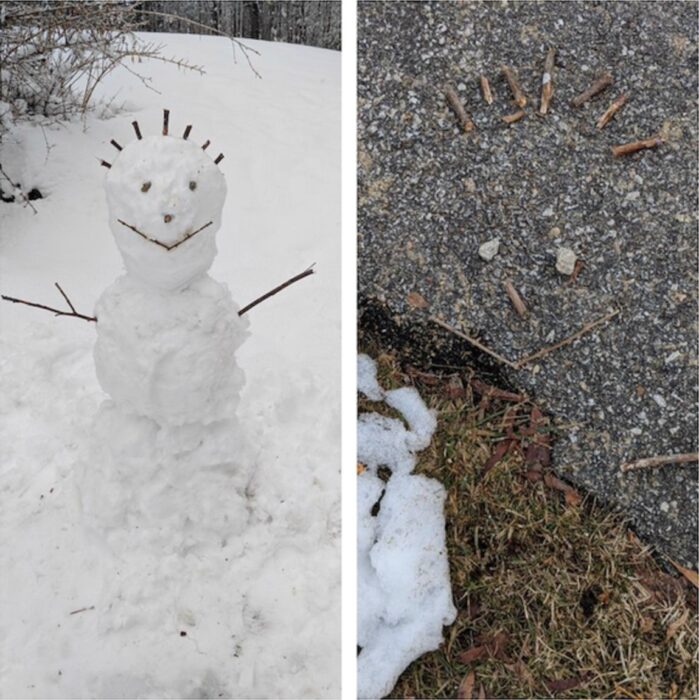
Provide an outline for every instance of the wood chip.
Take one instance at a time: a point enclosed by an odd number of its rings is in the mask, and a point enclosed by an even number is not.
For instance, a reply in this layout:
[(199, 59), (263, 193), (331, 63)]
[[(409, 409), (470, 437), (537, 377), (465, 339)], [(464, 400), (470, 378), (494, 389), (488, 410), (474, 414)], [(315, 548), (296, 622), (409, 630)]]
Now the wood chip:
[(539, 114), (544, 115), (547, 113), (553, 93), (553, 84), (552, 80), (555, 58), (555, 48), (550, 48), (547, 54), (544, 69), (544, 73), (542, 79), (542, 88)]
[(596, 124), (597, 129), (603, 129), (621, 107), (627, 102), (628, 96), (625, 94), (621, 94), (617, 99), (613, 101), (609, 108), (601, 115)]
[(617, 146), (612, 147), (612, 154), (616, 157), (633, 153), (640, 150), (653, 148), (664, 142), (663, 139), (659, 137), (651, 137), (651, 138), (640, 140)]
[(501, 116), (501, 118), (505, 123), (510, 124), (518, 121), (523, 118), (525, 114), (524, 110), (520, 110), (516, 112), (508, 115)]
[(490, 106), (493, 102), (493, 97), (488, 79), (485, 75), (480, 75), (480, 85), (483, 97), (486, 103)]
[(606, 73), (592, 83), (593, 84), (583, 92), (577, 96), (570, 102), (573, 107), (579, 107), (613, 83), (613, 79), (610, 74)]
[(457, 700), (472, 700), (475, 681), (475, 673), (472, 669), (462, 680), (457, 691)]
[(422, 295), (417, 292), (409, 292), (406, 298), (407, 303), (412, 307), (421, 309), (429, 307), (427, 302)]
[(475, 126), (471, 118), (465, 109), (453, 87), (449, 85), (445, 89), (445, 95), (449, 103), (459, 120), (461, 128), (467, 133), (473, 130)]
[(526, 305), (510, 280), (505, 280), (504, 286), (510, 300), (517, 313), (522, 317), (526, 316), (528, 312)]
[(527, 103), (527, 99), (520, 87), (517, 80), (517, 77), (513, 69), (505, 65), (501, 65), (501, 70), (507, 81), (512, 92), (515, 104), (521, 108), (523, 108)]

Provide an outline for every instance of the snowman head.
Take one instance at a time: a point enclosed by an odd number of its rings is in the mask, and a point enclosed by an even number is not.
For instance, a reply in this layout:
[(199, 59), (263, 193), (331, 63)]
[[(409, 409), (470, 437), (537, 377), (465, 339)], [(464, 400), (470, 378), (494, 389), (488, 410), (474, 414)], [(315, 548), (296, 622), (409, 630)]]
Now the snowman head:
[(218, 167), (222, 154), (214, 161), (205, 153), (208, 142), (202, 147), (188, 139), (191, 127), (187, 127), (182, 138), (167, 134), (169, 114), (166, 110), (162, 135), (142, 137), (138, 125), (134, 122), (137, 140), (124, 147), (112, 142), (119, 151), (112, 164), (102, 163), (109, 168), (106, 180), (106, 191), (111, 229), (129, 274), (146, 285), (163, 290), (176, 290), (184, 287), (209, 269), (216, 254), (215, 234), (219, 227), (226, 191), (225, 179)]

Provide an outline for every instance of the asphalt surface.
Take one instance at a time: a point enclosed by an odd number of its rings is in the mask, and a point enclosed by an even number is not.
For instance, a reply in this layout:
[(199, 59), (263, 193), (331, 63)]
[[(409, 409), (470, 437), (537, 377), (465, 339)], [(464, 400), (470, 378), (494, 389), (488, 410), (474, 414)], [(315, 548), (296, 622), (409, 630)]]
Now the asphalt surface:
[[(522, 371), (500, 366), (501, 380), (535, 396), (563, 430), (554, 450), (555, 470), (628, 514), (639, 534), (677, 561), (697, 568), (697, 464), (675, 465), (620, 474), (619, 465), (629, 459), (697, 451), (697, 4), (693, 2), (638, 2), (450, 3), (371, 2), (359, 4), (358, 34), (359, 286), (361, 320), (412, 346), (429, 365), (446, 334), (425, 318), (432, 313), (458, 329), (474, 335), (511, 361), (564, 338), (613, 309), (619, 316)], [(524, 119), (508, 126), (499, 117), (517, 111), (500, 70), (501, 63), (513, 67), (529, 100)], [(537, 114), (546, 50), (557, 47), (552, 106), (544, 118)], [(443, 95), (444, 84), (452, 84), (471, 115), (476, 129), (464, 134)], [(556, 252), (562, 245), (573, 249), (584, 263), (574, 283), (555, 270)], [(570, 100), (608, 70), (615, 84), (577, 110)], [(614, 159), (611, 146), (658, 135), (666, 140), (659, 147)], [(623, 91), (630, 99), (602, 131), (594, 127), (597, 119)], [(509, 278), (530, 309), (527, 317), (518, 317), (502, 287)], [(490, 263), (477, 256), (480, 244), (499, 237), (500, 251)], [(489, 77), (495, 100), (489, 107), (480, 95), (479, 74)], [(459, 341), (462, 361), (492, 362)], [(418, 292), (429, 306), (416, 309), (407, 295)]]

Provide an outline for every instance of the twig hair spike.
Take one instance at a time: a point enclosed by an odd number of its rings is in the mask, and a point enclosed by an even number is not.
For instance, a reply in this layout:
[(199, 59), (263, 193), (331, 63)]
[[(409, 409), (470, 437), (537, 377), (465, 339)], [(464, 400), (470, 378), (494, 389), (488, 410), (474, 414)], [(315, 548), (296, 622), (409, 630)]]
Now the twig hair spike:
[(133, 121), (132, 124), (138, 140), (141, 140), (142, 138), (141, 132), (137, 121)]
[(162, 133), (164, 136), (168, 135), (169, 125), (169, 110), (164, 108), (163, 113), (163, 126)]
[(111, 168), (111, 164), (106, 161), (102, 159), (100, 161), (100, 165), (107, 168)]
[(187, 140), (191, 131), (192, 127), (192, 125), (187, 125), (183, 134), (182, 138), (185, 140)]
[(218, 164), (223, 160), (224, 156), (221, 152), (214, 161), (215, 164)]
[(112, 145), (119, 151), (123, 150), (122, 147), (116, 140), (113, 139), (110, 141), (111, 145)]
[(202, 150), (206, 150), (210, 144), (210, 140), (208, 140), (201, 146)]

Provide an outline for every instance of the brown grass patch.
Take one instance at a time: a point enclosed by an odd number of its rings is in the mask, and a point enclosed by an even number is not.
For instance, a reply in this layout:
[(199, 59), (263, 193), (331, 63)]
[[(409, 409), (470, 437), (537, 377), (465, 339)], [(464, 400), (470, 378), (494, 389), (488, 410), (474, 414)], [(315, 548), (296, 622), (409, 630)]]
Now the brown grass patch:
[[(554, 697), (567, 698), (697, 698), (697, 592), (683, 578), (668, 574), (617, 515), (554, 478), (545, 464), (532, 464), (532, 453), (526, 447), (538, 438), (530, 432), (532, 403), (522, 401), (512, 421), (512, 401), (491, 397), (484, 401), (464, 376), (443, 377), (401, 370), (392, 355), (379, 355), (379, 380), (385, 388), (415, 383), (428, 404), (439, 412), (439, 427), (430, 447), (421, 454), (417, 471), (441, 480), (448, 492), (446, 504), (447, 536), (454, 601), (459, 611), (456, 622), (445, 631), (445, 642), (438, 651), (422, 656), (403, 673), (391, 697), (401, 698), (501, 697), (506, 698)], [(484, 466), (502, 440), (518, 438), (520, 429), (527, 436), (484, 473)], [(546, 420), (533, 433), (551, 436)], [(361, 399), (361, 410), (377, 410), (377, 404)]]

